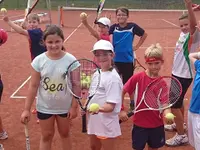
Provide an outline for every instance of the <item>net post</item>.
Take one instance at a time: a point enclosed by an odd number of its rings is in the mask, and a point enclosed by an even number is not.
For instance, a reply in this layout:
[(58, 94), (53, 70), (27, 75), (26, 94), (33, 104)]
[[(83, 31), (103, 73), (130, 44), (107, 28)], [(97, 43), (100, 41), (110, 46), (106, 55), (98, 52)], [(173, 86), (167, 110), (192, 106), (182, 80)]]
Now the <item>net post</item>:
[(60, 10), (60, 6), (58, 6), (58, 26), (61, 27), (61, 17)]
[(63, 7), (62, 6), (58, 6), (58, 23), (59, 27), (63, 27), (64, 26), (63, 19)]

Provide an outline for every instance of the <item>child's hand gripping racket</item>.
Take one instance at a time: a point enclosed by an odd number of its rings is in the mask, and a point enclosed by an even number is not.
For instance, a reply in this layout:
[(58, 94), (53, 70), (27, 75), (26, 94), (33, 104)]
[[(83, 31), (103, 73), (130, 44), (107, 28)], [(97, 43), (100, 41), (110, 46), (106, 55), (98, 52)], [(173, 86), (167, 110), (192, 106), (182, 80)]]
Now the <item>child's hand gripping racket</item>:
[[(100, 70), (97, 64), (90, 60), (86, 59), (79, 59), (70, 64), (65, 75), (66, 82), (69, 90), (73, 96), (77, 99), (78, 103), (83, 111), (87, 112), (87, 107), (90, 101), (95, 94), (99, 86), (100, 82)], [(86, 121), (86, 114), (83, 114), (82, 117), (82, 131), (83, 133), (87, 132)], [(84, 101), (84, 96), (86, 99), (86, 101)]]
[[(157, 111), (161, 111), (165, 109), (170, 108), (179, 98), (182, 92), (182, 88), (181, 84), (176, 78), (169, 76), (162, 76), (164, 77), (160, 77), (154, 80), (148, 85), (143, 93), (141, 100), (136, 104), (135, 109), (131, 112), (126, 115), (129, 117), (130, 117), (134, 114), (143, 111), (152, 110)], [(145, 108), (141, 108), (141, 104), (144, 103), (146, 107)], [(120, 123), (122, 122), (120, 119)], [(136, 92), (135, 94), (137, 94)]]

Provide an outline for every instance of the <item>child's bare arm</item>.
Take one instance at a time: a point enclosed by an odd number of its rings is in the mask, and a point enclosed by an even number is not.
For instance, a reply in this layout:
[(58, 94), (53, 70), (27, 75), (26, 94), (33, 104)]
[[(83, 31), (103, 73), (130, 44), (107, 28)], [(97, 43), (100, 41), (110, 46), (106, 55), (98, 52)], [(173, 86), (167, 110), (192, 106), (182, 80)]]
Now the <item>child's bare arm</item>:
[(125, 95), (126, 93), (123, 89), (122, 94), (122, 107), (121, 111), (119, 115), (120, 120), (123, 121), (127, 121), (128, 120), (127, 111), (128, 111), (125, 107)]
[(83, 24), (88, 30), (91, 34), (93, 36), (98, 40), (100, 40), (100, 37), (97, 31), (95, 29), (94, 31), (94, 27), (93, 29), (91, 25), (90, 26), (87, 20), (87, 15), (85, 18), (81, 18), (81, 20)]
[(28, 31), (24, 29), (20, 26), (11, 21), (6, 15), (3, 19), (6, 23), (18, 33), (23, 35), (28, 36)]
[(200, 52), (195, 52), (197, 53), (190, 53), (189, 56), (190, 61), (194, 64), (194, 62), (200, 58)]
[(144, 42), (147, 37), (148, 36), (146, 32), (145, 32), (141, 38), (140, 36), (140, 39), (136, 45), (135, 45), (133, 49), (136, 50), (140, 48), (140, 47)]
[(116, 104), (112, 103), (110, 103), (106, 102), (101, 108), (100, 106), (99, 112), (101, 112), (108, 113), (113, 111), (115, 107)]
[(33, 68), (32, 70), (32, 74), (31, 81), (29, 85), (28, 94), (27, 98), (25, 102), (25, 110), (30, 111), (32, 104), (35, 99), (35, 97), (37, 93), (38, 88), (40, 83), (40, 73), (36, 72)]
[(196, 30), (197, 23), (196, 19), (192, 6), (192, 0), (184, 0), (185, 2), (186, 7), (188, 11), (189, 18), (190, 24), (190, 33), (193, 35)]

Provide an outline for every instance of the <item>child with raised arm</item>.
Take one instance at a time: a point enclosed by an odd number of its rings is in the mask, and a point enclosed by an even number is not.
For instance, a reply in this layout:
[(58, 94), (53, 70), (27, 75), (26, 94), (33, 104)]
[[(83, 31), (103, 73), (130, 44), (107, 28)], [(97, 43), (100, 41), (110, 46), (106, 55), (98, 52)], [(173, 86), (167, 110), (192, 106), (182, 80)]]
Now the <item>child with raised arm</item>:
[(43, 32), (39, 27), (40, 19), (39, 21), (39, 16), (36, 14), (29, 14), (27, 18), (27, 30), (22, 28), (22, 27), (16, 24), (10, 20), (8, 16), (4, 16), (3, 20), (12, 28), (18, 33), (23, 35), (26, 36), (29, 42), (30, 53), (31, 55), (31, 60), (32, 60), (37, 56), (41, 54), (46, 51), (46, 49), (44, 45), (42, 44), (42, 40)]
[(103, 17), (99, 18), (97, 22), (95, 22), (98, 26), (98, 32), (89, 24), (87, 18), (88, 18), (87, 14), (81, 14), (81, 20), (83, 24), (88, 30), (91, 34), (93, 36), (98, 40), (102, 40), (100, 39), (110, 41), (109, 33), (109, 29), (111, 25), (111, 22), (109, 18), (105, 17)]
[(175, 123), (171, 125), (167, 125), (166, 124), (165, 129), (170, 130), (168, 129), (172, 130), (176, 129), (177, 133), (171, 138), (167, 140), (166, 141), (166, 145), (169, 146), (173, 147), (188, 144), (188, 138), (186, 133), (185, 132), (186, 126), (184, 123), (184, 97), (188, 89), (192, 82), (194, 73), (189, 59), (189, 53), (193, 52), (197, 51), (196, 50), (200, 45), (200, 34), (199, 29), (195, 26), (197, 26), (197, 24), (193, 9), (192, 8), (192, 1), (190, 0), (184, 0), (188, 13), (189, 14), (185, 13), (179, 18), (179, 23), (181, 31), (180, 36), (176, 44), (176, 46), (174, 52), (174, 58), (172, 70), (172, 76), (178, 79), (182, 86), (182, 90), (183, 88), (182, 94), (179, 99), (172, 107), (172, 113), (176, 116), (174, 120)]
[[(36, 14), (29, 14), (26, 20), (24, 21), (27, 21), (27, 30), (16, 24), (9, 19), (8, 16), (4, 16), (4, 18), (3, 18), (6, 23), (18, 33), (23, 35), (27, 37), (29, 44), (29, 49), (31, 56), (31, 60), (32, 60), (37, 56), (45, 52), (46, 50), (45, 46), (42, 44), (42, 40), (43, 32), (39, 27), (40, 20), (38, 15)], [(36, 113), (36, 112), (35, 108), (32, 112), (32, 113)]]
[(96, 93), (92, 99), (91, 100), (88, 106), (90, 107), (91, 103), (95, 103), (99, 104), (100, 108), (98, 112), (94, 112), (97, 114), (89, 114), (88, 125), (88, 134), (90, 138), (90, 144), (91, 150), (99, 150), (103, 147), (104, 150), (116, 150), (116, 143), (117, 137), (121, 136), (121, 131), (119, 123), (119, 119), (118, 115), (120, 111), (121, 107), (121, 96), (123, 85), (123, 84), (120, 77), (115, 68), (113, 68), (113, 62), (114, 53), (112, 44), (108, 41), (104, 40), (100, 40), (94, 44), (92, 52), (94, 53), (94, 55), (99, 62), (101, 69), (101, 76), (100, 85)]
[[(134, 123), (132, 131), (132, 148), (136, 150), (141, 150), (145, 149), (146, 142), (148, 145), (148, 149), (151, 150), (156, 150), (161, 147), (164, 146), (165, 142), (165, 136), (163, 120), (163, 116), (170, 112), (170, 109), (164, 109), (163, 113), (159, 111), (149, 110), (138, 112), (133, 116), (133, 123)], [(159, 73), (164, 61), (163, 56), (162, 49), (159, 44), (155, 44), (157, 45), (152, 45), (146, 49), (145, 54), (145, 61), (147, 69), (145, 71), (135, 74), (125, 83), (122, 94), (123, 101), (124, 103), (125, 94), (127, 93), (131, 94), (131, 93), (135, 92), (136, 87), (137, 85), (138, 92), (134, 94), (137, 94), (137, 99), (135, 99), (135, 108), (139, 104), (142, 99), (142, 96), (147, 86), (153, 81), (159, 77), (160, 77)], [(128, 119), (128, 118), (125, 111), (122, 111), (120, 116), (121, 116), (120, 120), (125, 121)], [(144, 103), (145, 102), (142, 102), (138, 109), (145, 108), (147, 108)], [(154, 100), (157, 101), (157, 99)]]
[[(70, 126), (70, 120), (77, 116), (77, 103), (70, 93), (67, 87), (65, 79), (64, 80), (63, 75), (68, 67), (72, 62), (76, 60), (74, 56), (62, 50), (65, 48), (63, 47), (64, 37), (62, 30), (58, 27), (54, 25), (50, 25), (44, 32), (43, 39), (48, 52), (46, 52), (36, 57), (31, 64), (32, 66), (32, 76), (29, 87), (28, 91), (28, 95), (25, 103), (25, 107), (23, 112), (21, 116), (21, 122), (25, 123), (30, 121), (30, 110), (35, 97), (37, 96), (36, 105), (37, 112), (37, 116), (40, 121), (41, 135), (39, 150), (51, 150), (51, 146), (53, 137), (55, 132), (55, 123), (57, 123), (57, 127), (61, 138), (62, 147), (63, 149), (71, 150), (70, 133), (69, 134)], [(74, 65), (74, 69), (79, 66)]]
[(195, 79), (194, 77), (194, 82), (192, 90), (192, 96), (190, 101), (190, 105), (188, 113), (188, 129), (189, 143), (196, 149), (194, 150), (199, 150), (200, 148), (200, 125), (199, 127), (200, 119), (200, 99), (199, 101), (200, 93), (200, 57), (200, 52), (196, 52), (198, 53), (193, 53), (189, 54), (189, 57), (191, 61), (195, 68), (196, 72)]

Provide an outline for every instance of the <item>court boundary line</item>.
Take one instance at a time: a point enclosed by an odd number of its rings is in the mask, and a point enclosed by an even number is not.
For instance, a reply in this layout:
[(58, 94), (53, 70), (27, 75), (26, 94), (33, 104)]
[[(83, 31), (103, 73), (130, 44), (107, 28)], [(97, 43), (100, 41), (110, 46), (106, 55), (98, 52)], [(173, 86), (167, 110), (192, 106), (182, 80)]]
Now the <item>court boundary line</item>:
[[(18, 89), (13, 92), (13, 93), (10, 97), (10, 98), (15, 99), (24, 99), (27, 97), (25, 96), (16, 96), (16, 93), (20, 91), (19, 90), (31, 79), (31, 76), (30, 76), (17, 88)], [(77, 28), (73, 30), (64, 41), (64, 43), (69, 40), (70, 37), (81, 27), (82, 23), (81, 23), (76, 27)]]
[(167, 23), (175, 27), (178, 27), (179, 29), (179, 26), (173, 23), (172, 22), (165, 19), (160, 19), (163, 21), (166, 23)]

